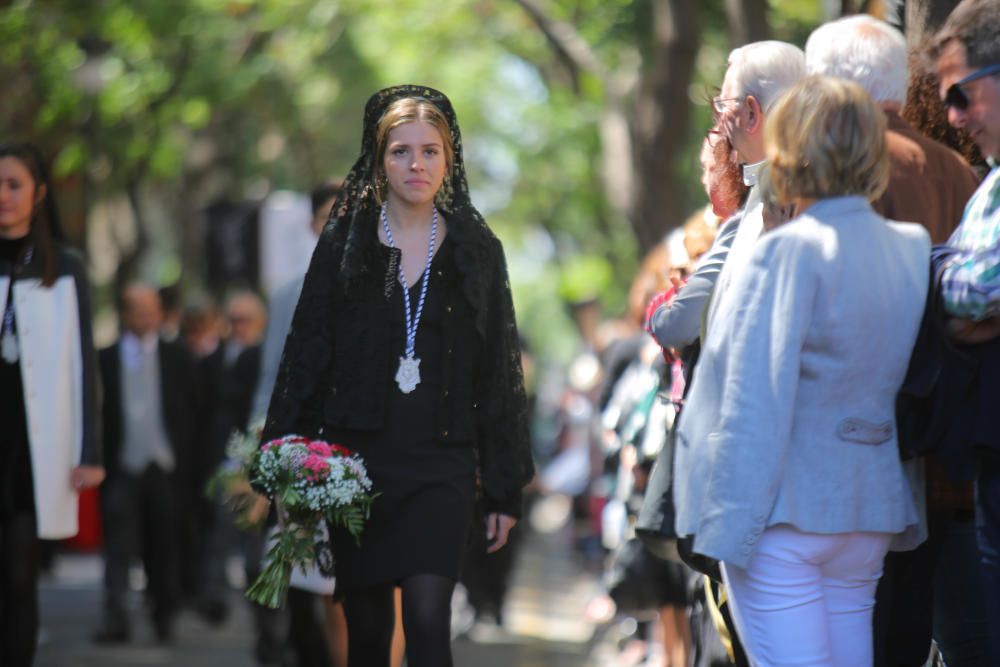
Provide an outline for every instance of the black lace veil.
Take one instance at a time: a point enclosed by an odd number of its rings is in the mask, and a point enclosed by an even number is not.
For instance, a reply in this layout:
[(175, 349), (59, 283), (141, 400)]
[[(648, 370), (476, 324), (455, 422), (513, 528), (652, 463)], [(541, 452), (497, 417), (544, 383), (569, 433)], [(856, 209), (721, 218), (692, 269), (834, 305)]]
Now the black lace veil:
[[(363, 137), (360, 154), (348, 174), (332, 209), (329, 224), (348, 225), (347, 238), (341, 262), (341, 270), (347, 284), (352, 283), (364, 272), (371, 258), (366, 251), (371, 249), (376, 238), (379, 206), (375, 197), (377, 166), (382, 157), (376, 154), (376, 132), (380, 119), (392, 103), (405, 98), (417, 98), (429, 101), (443, 113), (449, 125), (454, 155), (453, 163), (436, 202), (447, 221), (449, 232), (458, 243), (462, 256), (459, 261), (463, 274), (467, 296), (474, 305), (481, 305), (485, 297), (481, 283), (473, 274), (477, 257), (484, 249), (476, 247), (492, 236), (482, 216), (471, 202), (464, 163), (460, 129), (451, 103), (443, 93), (425, 86), (403, 85), (384, 89), (374, 94), (365, 105)], [(476, 327), (484, 334), (485, 320), (478, 318)]]
[(376, 131), (380, 120), (390, 105), (402, 98), (421, 98), (434, 104), (448, 120), (455, 158), (436, 202), (446, 221), (449, 235), (455, 243), (455, 260), (462, 277), (462, 291), (475, 311), (475, 331), (490, 347), (487, 374), (499, 386), (498, 399), (489, 399), (486, 422), (500, 420), (508, 423), (489, 426), (495, 433), (483, 435), (491, 441), (479, 447), (486, 495), (510, 500), (529, 479), (533, 471), (527, 441), (527, 414), (516, 326), (502, 247), (470, 200), (458, 122), (452, 105), (444, 94), (427, 86), (403, 85), (382, 89), (370, 97), (365, 107), (361, 150), (336, 199), (313, 256), (286, 343), (265, 426), (264, 440), (295, 432), (304, 432), (322, 421), (320, 415), (310, 414), (307, 398), (314, 395), (331, 358), (331, 310), (338, 287), (349, 292), (362, 281), (385, 280), (387, 285), (395, 283), (395, 271), (391, 268), (385, 276), (372, 276), (369, 272), (386, 270), (378, 260), (379, 244), (377, 234), (379, 207), (375, 194), (377, 167), (382, 157), (376, 154)]

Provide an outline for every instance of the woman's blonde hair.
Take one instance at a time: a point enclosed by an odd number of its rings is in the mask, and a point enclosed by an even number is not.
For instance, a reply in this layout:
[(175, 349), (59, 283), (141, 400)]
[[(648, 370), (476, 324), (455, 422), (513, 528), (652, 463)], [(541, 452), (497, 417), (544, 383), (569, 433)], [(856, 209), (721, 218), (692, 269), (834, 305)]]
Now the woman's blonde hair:
[(886, 120), (883, 112), (860, 85), (847, 80), (818, 75), (808, 77), (788, 90), (769, 115), (764, 137), (773, 193), (778, 202), (786, 204), (796, 197), (819, 199), (844, 195), (862, 195), (871, 200), (877, 199), (886, 188), (889, 175), (888, 155), (885, 138)]
[(407, 97), (395, 101), (385, 110), (376, 127), (375, 147), (374, 190), (376, 199), (379, 204), (383, 203), (385, 174), (383, 162), (390, 132), (401, 125), (414, 122), (427, 122), (439, 132), (446, 161), (445, 184), (441, 187), (446, 188), (454, 165), (454, 148), (450, 127), (446, 117), (435, 104), (425, 98)]

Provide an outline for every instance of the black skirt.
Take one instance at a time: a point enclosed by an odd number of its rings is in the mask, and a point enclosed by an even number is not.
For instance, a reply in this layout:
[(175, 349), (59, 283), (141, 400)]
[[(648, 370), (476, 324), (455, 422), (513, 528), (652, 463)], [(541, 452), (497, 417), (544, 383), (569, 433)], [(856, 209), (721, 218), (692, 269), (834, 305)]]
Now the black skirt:
[[(396, 363), (391, 364), (392, 374), (386, 380), (387, 404), (384, 428), (377, 432), (324, 430), (324, 439), (354, 449), (363, 459), (378, 496), (373, 502), (371, 515), (358, 542), (342, 528), (331, 530), (338, 593), (354, 588), (399, 581), (414, 574), (435, 574), (458, 581), (462, 556), (468, 543), (476, 502), (476, 457), (472, 445), (442, 444), (435, 436), (435, 417), (441, 385), (443, 304), (431, 279), (416, 337), (415, 355), (420, 359), (421, 382), (410, 394), (404, 394), (394, 381)], [(392, 293), (387, 325), (394, 358), (405, 354), (404, 306), (401, 287), (398, 283)], [(453, 268), (453, 245), (447, 237), (433, 259), (432, 268)], [(410, 291), (411, 309), (416, 310), (421, 286), (419, 280)]]

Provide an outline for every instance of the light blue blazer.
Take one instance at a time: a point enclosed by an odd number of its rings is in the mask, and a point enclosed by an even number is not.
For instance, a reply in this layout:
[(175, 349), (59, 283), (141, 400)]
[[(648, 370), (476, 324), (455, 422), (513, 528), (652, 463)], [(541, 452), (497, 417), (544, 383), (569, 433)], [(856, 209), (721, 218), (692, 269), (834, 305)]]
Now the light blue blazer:
[(920, 324), (928, 286), (930, 240), (925, 230), (916, 224), (889, 222), (877, 215), (862, 196), (820, 200), (796, 219), (759, 238), (749, 263), (725, 294), (707, 336), (679, 427), (675, 462), (678, 535), (694, 535), (694, 551), (745, 568), (765, 527), (787, 523), (805, 532), (828, 533), (871, 531), (897, 534), (893, 548), (914, 548), (923, 538), (923, 489), (918, 470), (904, 470), (897, 450), (894, 405)]

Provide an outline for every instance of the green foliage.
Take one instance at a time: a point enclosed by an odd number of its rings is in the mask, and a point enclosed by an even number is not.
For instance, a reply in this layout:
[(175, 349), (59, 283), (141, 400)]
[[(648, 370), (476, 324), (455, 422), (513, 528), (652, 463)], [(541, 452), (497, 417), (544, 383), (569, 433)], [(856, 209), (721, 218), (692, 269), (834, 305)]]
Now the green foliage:
[[(16, 0), (0, 8), (0, 73), (11, 92), (0, 107), (0, 127), (35, 138), (54, 156), (58, 175), (85, 177), (90, 201), (139, 183), (177, 192), (177, 217), (187, 217), (213, 197), (240, 197), (271, 188), (307, 189), (320, 180), (347, 172), (359, 144), (363, 103), (380, 86), (416, 81), (440, 88), (452, 97), (462, 123), (474, 198), (513, 253), (523, 254), (512, 273), (522, 326), (532, 338), (560, 345), (573, 331), (555, 302), (588, 291), (600, 296), (609, 314), (620, 314), (636, 262), (637, 243), (627, 221), (609, 203), (601, 181), (601, 120), (609, 98), (601, 74), (567, 66), (519, 3), (506, 0), (407, 0), (379, 3), (366, 0)], [(543, 0), (541, 4), (553, 19), (571, 24), (607, 73), (637, 76), (650, 49), (653, 0)], [(670, 103), (695, 105), (688, 142), (671, 160), (683, 185), (677, 210), (668, 212), (678, 223), (704, 200), (697, 157), (701, 139), (710, 122), (705, 92), (721, 80), (729, 47), (722, 0), (699, 2), (702, 44), (690, 97)], [(821, 16), (816, 0), (770, 0), (774, 36), (800, 42)]]

